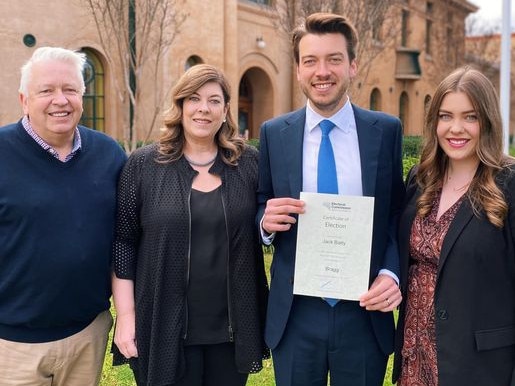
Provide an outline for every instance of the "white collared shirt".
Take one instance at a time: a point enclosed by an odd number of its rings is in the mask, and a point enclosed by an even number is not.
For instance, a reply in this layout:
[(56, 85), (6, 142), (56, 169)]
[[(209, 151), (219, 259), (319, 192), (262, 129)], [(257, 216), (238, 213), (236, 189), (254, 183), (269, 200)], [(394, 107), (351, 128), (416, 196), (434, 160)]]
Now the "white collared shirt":
[(336, 125), (329, 134), (335, 158), (338, 182), (338, 191), (340, 195), (363, 196), (360, 155), (357, 131), (353, 110), (349, 98), (345, 104), (336, 114), (328, 118), (321, 116), (313, 110), (308, 99), (306, 110), (306, 118), (304, 130), (303, 153), (303, 180), (302, 190), (306, 192), (317, 192), (317, 173), (318, 155), (321, 138), (321, 130), (318, 124), (324, 119), (329, 119)]
[(51, 154), (55, 158), (63, 162), (67, 162), (73, 158), (82, 148), (82, 143), (79, 130), (76, 126), (75, 131), (71, 152), (63, 159), (65, 160), (60, 160), (58, 152), (38, 135), (33, 129), (28, 116), (26, 114), (22, 119), (22, 125), (26, 131), (43, 149)]

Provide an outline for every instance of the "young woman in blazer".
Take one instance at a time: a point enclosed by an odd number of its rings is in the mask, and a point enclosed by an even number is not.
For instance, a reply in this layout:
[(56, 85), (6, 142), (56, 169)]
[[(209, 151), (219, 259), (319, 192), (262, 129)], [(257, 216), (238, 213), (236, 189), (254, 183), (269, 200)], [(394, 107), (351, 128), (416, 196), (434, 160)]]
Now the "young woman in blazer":
[(416, 385), (462, 386), (502, 386), (515, 385), (515, 185), (514, 160), (503, 153), (503, 134), (497, 94), (492, 84), (482, 73), (469, 67), (464, 67), (456, 70), (446, 77), (437, 88), (430, 105), (424, 130), (425, 141), (419, 166), (411, 171), (408, 180), (406, 203), (400, 221), (401, 287), (405, 301), (401, 306), (396, 343), (396, 353), (393, 379), (401, 386)]

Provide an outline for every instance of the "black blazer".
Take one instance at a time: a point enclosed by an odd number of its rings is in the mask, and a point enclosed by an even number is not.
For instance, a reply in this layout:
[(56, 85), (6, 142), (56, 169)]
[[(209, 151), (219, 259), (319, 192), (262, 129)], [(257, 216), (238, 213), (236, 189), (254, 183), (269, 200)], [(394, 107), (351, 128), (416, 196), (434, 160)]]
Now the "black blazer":
[[(404, 194), (401, 155), (402, 130), (400, 121), (396, 118), (383, 113), (360, 109), (353, 105), (358, 137), (361, 164), (363, 195), (375, 197), (372, 249), (370, 276), (371, 281), (376, 277), (380, 269), (385, 268), (399, 275), (399, 260), (396, 237), (398, 215), (400, 211)], [(302, 188), (302, 155), (305, 118), (305, 107), (264, 123), (261, 128), (260, 141), (260, 157), (258, 199), (259, 208), (257, 219), (261, 220), (268, 199), (276, 197), (290, 197), (298, 199)], [(274, 256), (271, 268), (271, 283), (265, 337), (268, 346), (273, 349), (278, 345), (287, 323), (293, 299), (293, 284), (297, 229), (295, 225), (288, 231), (277, 233), (274, 242)], [(388, 354), (393, 351), (394, 325), (392, 313), (370, 312), (372, 325), (379, 344), (384, 353)]]
[[(464, 200), (448, 230), (443, 243), (439, 262), (434, 299), (438, 378), (438, 386), (515, 386), (515, 168), (505, 168), (496, 179), (505, 196), (509, 206), (509, 212), (503, 228), (494, 227), (481, 213), (479, 217), (474, 215), (469, 200)], [(400, 220), (399, 235), (399, 246), (401, 257), (401, 285), (404, 299), (406, 299), (407, 274), (410, 263), (409, 244), (411, 228), (416, 212), (416, 200), (420, 193), (414, 179), (407, 186), (406, 204)], [(401, 353), (404, 330), (405, 300), (401, 306), (397, 331), (393, 378), (395, 382), (399, 377), (402, 358)]]

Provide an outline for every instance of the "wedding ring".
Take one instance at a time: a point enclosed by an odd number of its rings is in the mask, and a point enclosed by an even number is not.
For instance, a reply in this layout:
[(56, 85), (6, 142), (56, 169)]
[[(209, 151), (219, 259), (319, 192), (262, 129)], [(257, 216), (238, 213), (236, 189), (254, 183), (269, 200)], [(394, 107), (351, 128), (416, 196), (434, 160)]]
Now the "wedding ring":
[(391, 304), (391, 303), (388, 297), (387, 299), (386, 297), (385, 301), (389, 307)]

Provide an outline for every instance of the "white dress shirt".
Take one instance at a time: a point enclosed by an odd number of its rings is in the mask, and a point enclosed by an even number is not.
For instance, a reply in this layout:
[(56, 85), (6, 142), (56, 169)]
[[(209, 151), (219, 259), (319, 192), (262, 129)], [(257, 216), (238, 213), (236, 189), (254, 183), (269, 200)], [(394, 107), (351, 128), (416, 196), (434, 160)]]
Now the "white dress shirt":
[(321, 131), (319, 124), (322, 120), (327, 119), (333, 122), (335, 126), (329, 134), (334, 154), (337, 173), (338, 185), (338, 194), (343, 195), (362, 196), (361, 166), (357, 130), (353, 110), (348, 98), (346, 103), (337, 113), (330, 117), (326, 118), (320, 115), (313, 110), (308, 100), (306, 111), (306, 118), (304, 130), (303, 153), (303, 192), (317, 192), (317, 178), (318, 156), (321, 139)]

